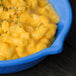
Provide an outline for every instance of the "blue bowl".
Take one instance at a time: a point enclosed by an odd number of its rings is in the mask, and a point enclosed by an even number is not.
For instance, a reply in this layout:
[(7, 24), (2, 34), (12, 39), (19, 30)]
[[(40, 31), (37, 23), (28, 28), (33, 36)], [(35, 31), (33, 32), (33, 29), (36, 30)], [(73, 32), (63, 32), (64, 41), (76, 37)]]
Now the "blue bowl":
[(27, 69), (37, 64), (43, 60), (43, 59), (49, 55), (57, 54), (61, 52), (63, 48), (63, 43), (66, 36), (69, 31), (70, 27), (71, 27), (72, 17), (72, 13), (70, 5), (68, 0), (49, 0), (49, 4), (50, 2), (56, 10), (60, 17), (60, 21), (58, 25), (58, 29), (55, 41), (53, 42), (52, 46), (41, 51), (32, 55), (22, 58), (13, 60), (4, 61), (0, 61), (0, 74), (4, 74), (17, 72), (21, 71), (25, 69)]

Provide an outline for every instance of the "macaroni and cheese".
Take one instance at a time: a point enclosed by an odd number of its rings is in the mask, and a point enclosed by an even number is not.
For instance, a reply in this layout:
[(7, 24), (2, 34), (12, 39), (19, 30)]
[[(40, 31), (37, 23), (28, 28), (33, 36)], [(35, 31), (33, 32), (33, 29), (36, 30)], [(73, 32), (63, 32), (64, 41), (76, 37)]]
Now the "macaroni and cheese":
[(54, 40), (57, 27), (57, 25), (56, 25), (59, 21), (59, 17), (55, 11), (54, 11), (53, 7), (49, 4), (47, 0), (0, 0), (0, 60), (8, 60), (15, 59), (27, 56), (35, 53), (50, 46)]

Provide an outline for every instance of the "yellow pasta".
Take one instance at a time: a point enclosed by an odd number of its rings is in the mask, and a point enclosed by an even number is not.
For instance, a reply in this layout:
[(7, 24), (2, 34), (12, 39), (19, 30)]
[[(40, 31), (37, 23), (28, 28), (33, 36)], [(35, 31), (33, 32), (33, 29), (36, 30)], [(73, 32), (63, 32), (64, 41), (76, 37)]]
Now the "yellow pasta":
[(56, 25), (59, 21), (59, 17), (53, 8), (48, 2), (48, 0), (0, 0), (0, 60), (8, 60), (15, 59), (27, 56), (35, 53), (39, 51), (49, 47), (53, 42), (55, 38), (56, 28), (57, 30), (57, 25)]

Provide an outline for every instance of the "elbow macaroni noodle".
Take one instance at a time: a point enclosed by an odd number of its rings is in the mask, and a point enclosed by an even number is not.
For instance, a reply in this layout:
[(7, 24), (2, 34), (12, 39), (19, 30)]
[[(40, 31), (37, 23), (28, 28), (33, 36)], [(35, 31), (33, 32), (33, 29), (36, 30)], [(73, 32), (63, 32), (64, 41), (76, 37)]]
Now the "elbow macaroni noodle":
[(57, 27), (57, 25), (56, 25), (59, 21), (59, 17), (55, 11), (54, 11), (53, 7), (49, 4), (47, 0), (0, 0), (0, 60), (8, 60), (15, 59), (27, 56), (35, 53), (50, 46), (54, 40)]

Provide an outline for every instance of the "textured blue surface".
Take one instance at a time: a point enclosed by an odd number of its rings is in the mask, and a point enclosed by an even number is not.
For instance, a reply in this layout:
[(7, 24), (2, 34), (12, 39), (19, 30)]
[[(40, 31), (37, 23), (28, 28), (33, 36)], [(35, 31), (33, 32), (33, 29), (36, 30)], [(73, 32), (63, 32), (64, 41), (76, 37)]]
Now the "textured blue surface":
[(69, 31), (71, 24), (72, 18), (72, 14), (70, 5), (68, 0), (49, 0), (49, 4), (50, 2), (56, 10), (60, 17), (60, 21), (58, 25), (58, 29), (55, 41), (54, 42), (51, 47), (45, 49), (39, 52), (29, 56), (23, 58), (12, 60), (4, 61), (0, 61), (0, 74), (12, 73), (20, 71), (31, 67), (35, 65), (41, 61), (48, 55), (56, 54), (61, 52), (63, 48), (63, 46), (64, 40), (66, 36)]

